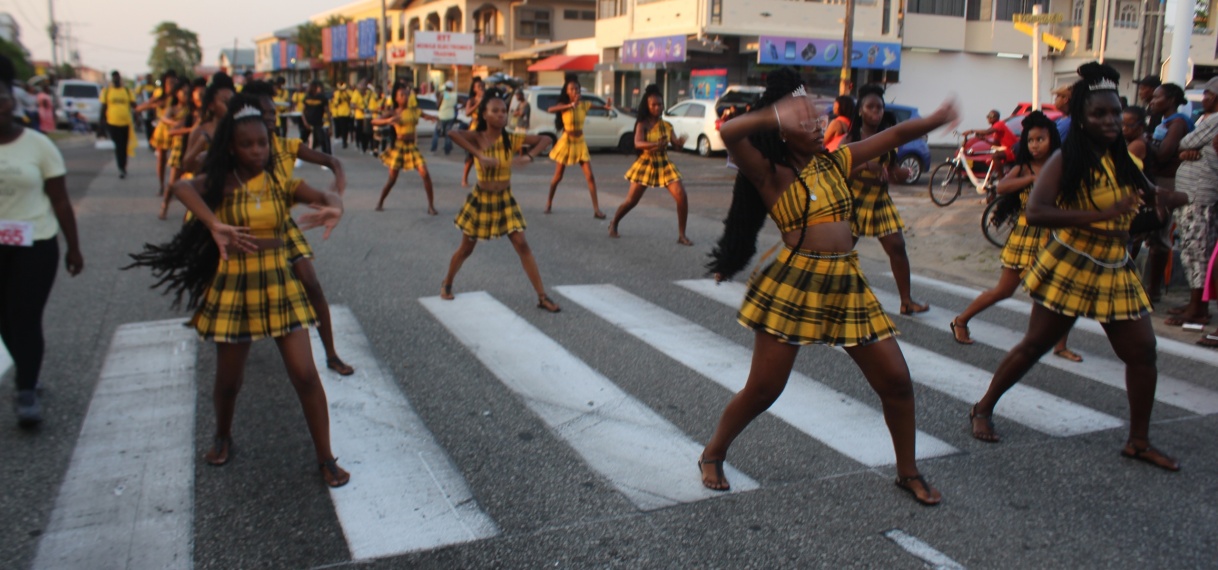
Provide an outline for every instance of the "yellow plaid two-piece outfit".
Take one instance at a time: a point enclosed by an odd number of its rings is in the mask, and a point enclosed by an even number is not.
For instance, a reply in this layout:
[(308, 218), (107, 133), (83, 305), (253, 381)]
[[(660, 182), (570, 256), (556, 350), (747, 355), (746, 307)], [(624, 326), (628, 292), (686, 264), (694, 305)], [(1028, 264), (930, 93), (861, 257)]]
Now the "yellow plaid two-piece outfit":
[(475, 158), (477, 183), (467, 198), (465, 204), (455, 217), (454, 223), (464, 234), (482, 240), (487, 240), (527, 229), (524, 217), (509, 187), (501, 191), (490, 192), (481, 189), (480, 183), (510, 181), (512, 160), (519, 152), (525, 140), (525, 133), (506, 134), (509, 143), (505, 145), (502, 135), (483, 153), (498, 160), (499, 164), (494, 167), (485, 167), (479, 159)]
[[(202, 339), (225, 343), (242, 343), (269, 337), (280, 337), (300, 329), (316, 326), (317, 320), (303, 286), (290, 269), (286, 246), (267, 247), (248, 253), (230, 249), (227, 260), (221, 259), (213, 279), (200, 306), (190, 321)], [(298, 180), (272, 180), (269, 173), (261, 173), (227, 196), (215, 212), (218, 220), (225, 224), (248, 227), (255, 239), (284, 238), (284, 230)]]
[[(849, 347), (871, 343), (897, 335), (897, 330), (870, 289), (859, 265), (857, 252), (820, 252), (794, 249), (784, 244), (776, 259), (750, 279), (745, 299), (737, 315), (738, 322), (748, 328), (765, 331), (790, 344), (806, 345), (814, 343)], [(770, 216), (784, 233), (817, 224), (850, 220), (853, 198), (846, 181), (850, 171), (852, 158), (849, 148), (843, 147), (834, 152), (815, 156), (798, 176), (805, 181), (796, 180), (783, 194), (770, 211)], [(816, 199), (810, 201), (804, 183), (811, 188)]]
[[(1050, 238), (1024, 277), (1023, 284), (1035, 302), (1054, 312), (1069, 316), (1087, 317), (1102, 322), (1139, 319), (1151, 312), (1151, 305), (1127, 251), (1125, 241), (1120, 238), (1104, 236), (1078, 228), (1049, 229)], [(1058, 206), (1064, 209), (1087, 210), (1105, 210), (1136, 191), (1132, 186), (1120, 186), (1116, 181), (1114, 163), (1107, 153), (1102, 159), (1102, 172), (1093, 172), (1092, 189), (1081, 188), (1077, 200), (1069, 204), (1059, 201)], [(1092, 224), (1092, 228), (1114, 231), (1128, 231), (1135, 213), (1129, 212), (1118, 218)]]
[[(394, 146), (380, 155), (381, 162), (391, 170), (412, 170), (425, 165), (424, 159), (418, 149), (414, 136), (417, 130), (417, 124), (422, 112), (416, 107), (397, 111), (397, 120), (392, 124), (396, 136)], [(410, 137), (410, 140), (402, 140), (403, 136)]]
[(674, 182), (681, 180), (681, 175), (667, 155), (667, 141), (671, 141), (673, 137), (673, 128), (671, 124), (660, 119), (645, 135), (645, 141), (650, 143), (665, 142), (663, 146), (644, 151), (636, 160), (625, 175), (626, 180), (640, 184), (646, 187), (665, 187)]
[[(167, 97), (156, 110), (158, 122), (150, 138), (150, 145), (157, 150), (169, 150), (172, 145), (172, 139), (169, 134), (169, 126), (162, 120), (168, 112), (170, 103)], [(158, 98), (162, 96), (163, 90), (159, 88), (154, 93), (153, 97)]]
[[(852, 232), (857, 237), (882, 237), (899, 232), (904, 228), (904, 224), (888, 190), (888, 183), (881, 180), (879, 175), (863, 169), (849, 180), (853, 196), (853, 207)], [(888, 169), (890, 156), (886, 155), (878, 159), (881, 168)]]
[[(168, 127), (165, 135), (171, 137), (170, 149), (170, 153), (167, 164), (172, 168), (181, 168), (185, 150), (187, 135), (171, 136)], [(186, 125), (186, 120), (191, 112), (189, 108), (185, 105), (178, 105), (173, 119), (177, 122), (177, 126), (172, 128), (184, 128)]]
[(1049, 239), (1049, 232), (1044, 228), (1028, 225), (1026, 218), (1026, 208), (1031, 189), (1031, 185), (1019, 191), (1020, 207), (1017, 220), (1008, 237), (1001, 254), (1002, 266), (1022, 272), (1031, 267), (1038, 255)]
[[(590, 161), (590, 153), (585, 138), (582, 133), (587, 113), (592, 106), (590, 101), (582, 100), (569, 110), (563, 111), (561, 115), (564, 127), (564, 132), (555, 143), (549, 155), (551, 159), (560, 164), (570, 166)], [(571, 135), (576, 131), (582, 132), (578, 137)]]

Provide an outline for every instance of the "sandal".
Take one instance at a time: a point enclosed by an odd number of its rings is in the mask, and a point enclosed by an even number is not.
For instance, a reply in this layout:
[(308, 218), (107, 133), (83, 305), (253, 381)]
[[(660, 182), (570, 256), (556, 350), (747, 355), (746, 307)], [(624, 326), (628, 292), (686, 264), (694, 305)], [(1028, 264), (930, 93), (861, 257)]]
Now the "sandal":
[[(931, 493), (935, 491), (921, 475), (907, 477), (898, 477), (895, 482), (896, 486), (912, 495), (917, 502), (925, 506), (937, 506), (942, 500), (942, 496), (934, 497)], [(927, 494), (930, 498), (924, 499), (918, 495), (911, 484), (914, 482), (920, 483)]]
[(561, 308), (546, 295), (543, 294), (539, 296), (539, 301), (537, 307), (552, 313), (557, 313), (561, 311)]
[(721, 486), (712, 485), (704, 475), (702, 479), (703, 486), (714, 491), (730, 491), (730, 485), (727, 481), (723, 467), (724, 459), (714, 460), (706, 460), (700, 457), (696, 464), (701, 474), (703, 465), (713, 465), (715, 468), (716, 475), (721, 483)]
[(342, 376), (349, 376), (355, 373), (355, 369), (337, 357), (327, 358), (326, 362), (327, 366), (330, 370), (334, 371)]
[(333, 458), (319, 464), (323, 479), (327, 486), (331, 488), (336, 488), (341, 487), (349, 482), (350, 474), (337, 465), (337, 458)]
[(1182, 315), (1168, 317), (1164, 320), (1164, 324), (1168, 326), (1184, 326), (1190, 324), (1205, 326), (1209, 325), (1212, 319), (1211, 315), (1206, 314), (1201, 316), (1186, 317)]
[(452, 292), (452, 283), (442, 283), (441, 289), (440, 298), (444, 300), (453, 300), (455, 297)]
[(692, 246), (695, 244), (685, 236), (678, 237), (677, 243), (681, 245), (688, 246)]
[[(970, 409), (968, 416), (972, 430), (972, 436), (976, 439), (990, 443), (996, 443), (1001, 440), (994, 431), (994, 426), (991, 414), (981, 414), (976, 412), (976, 403)], [(983, 420), (983, 424), (987, 431), (981, 431), (977, 429), (975, 421), (978, 419)]]
[(1125, 446), (1120, 453), (1123, 457), (1138, 460), (1169, 471), (1175, 472), (1180, 470), (1180, 464), (1174, 459), (1164, 454), (1160, 451), (1148, 445), (1140, 449), (1134, 446), (1132, 442), (1127, 442)]
[(1064, 349), (1054, 351), (1054, 355), (1067, 360), (1074, 362), (1082, 362), (1084, 358), (1080, 355), (1067, 348), (1062, 348)]
[(1200, 339), (1194, 343), (1200, 346), (1211, 348), (1218, 348), (1218, 334), (1206, 334)]
[(227, 437), (215, 436), (213, 440), (213, 447), (205, 454), (204, 459), (209, 465), (218, 467), (226, 465), (229, 461), (231, 456), (232, 437)]
[(949, 323), (949, 327), (953, 335), (955, 341), (960, 344), (969, 345), (974, 344), (974, 341), (971, 336), (968, 326), (958, 324), (956, 319), (954, 319)]
[(930, 310), (930, 306), (916, 303), (911, 301), (910, 303), (902, 303), (899, 311), (901, 315), (910, 315), (924, 313)]

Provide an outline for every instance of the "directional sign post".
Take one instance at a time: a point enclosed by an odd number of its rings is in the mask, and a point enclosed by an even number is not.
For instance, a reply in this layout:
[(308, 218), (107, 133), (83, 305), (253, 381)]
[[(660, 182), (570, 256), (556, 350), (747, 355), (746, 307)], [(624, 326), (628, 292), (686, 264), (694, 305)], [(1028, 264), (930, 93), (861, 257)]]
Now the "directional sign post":
[(1041, 24), (1057, 24), (1063, 22), (1063, 16), (1059, 13), (1041, 14), (1042, 8), (1040, 4), (1032, 6), (1032, 14), (1013, 14), (1013, 20), (1015, 29), (1032, 37), (1033, 44), (1032, 48), (1031, 61), (1033, 80), (1032, 109), (1040, 110), (1039, 88), (1041, 51), (1040, 47), (1041, 41), (1059, 51), (1064, 51), (1067, 42), (1062, 38), (1040, 31)]

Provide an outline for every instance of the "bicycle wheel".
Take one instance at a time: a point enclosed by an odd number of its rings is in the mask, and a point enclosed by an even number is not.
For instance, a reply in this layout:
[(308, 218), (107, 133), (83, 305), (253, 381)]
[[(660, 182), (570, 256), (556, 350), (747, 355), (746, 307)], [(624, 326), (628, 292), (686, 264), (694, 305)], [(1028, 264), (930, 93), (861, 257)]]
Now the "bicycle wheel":
[(959, 197), (967, 177), (952, 163), (944, 163), (939, 165), (932, 171), (929, 184), (929, 193), (933, 202), (940, 207), (945, 207), (951, 204)]
[(1001, 224), (995, 224), (992, 218), (1000, 202), (999, 200), (993, 200), (986, 207), (983, 213), (981, 224), (984, 235), (990, 243), (999, 248), (1004, 247), (1008, 238), (1014, 226), (1017, 216), (1010, 216)]

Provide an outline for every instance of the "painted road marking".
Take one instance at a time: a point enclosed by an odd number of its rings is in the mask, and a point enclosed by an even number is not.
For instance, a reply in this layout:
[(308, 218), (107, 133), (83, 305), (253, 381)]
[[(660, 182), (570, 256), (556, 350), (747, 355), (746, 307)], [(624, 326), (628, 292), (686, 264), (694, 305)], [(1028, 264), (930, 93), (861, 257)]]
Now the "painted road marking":
[(9, 353), (7, 351), (4, 346), (0, 345), (0, 381), (2, 381), (8, 371), (14, 364)]
[[(1213, 350), (1159, 336), (1157, 340), (1157, 351), (1168, 353), (1195, 361), (1212, 365), (1218, 365), (1218, 351)], [(970, 300), (974, 299), (982, 292), (976, 289), (913, 274), (910, 281)], [(1032, 306), (1030, 302), (1014, 299), (1006, 299), (995, 306), (1030, 316)], [(1102, 336), (1107, 336), (1099, 322), (1092, 319), (1081, 318), (1076, 321), (1074, 328)]]
[[(1161, 373), (1158, 378), (1155, 400), (1203, 415), (1218, 413), (1218, 393)], [(1076, 363), (1048, 355), (1040, 360), (1039, 364), (1092, 380), (1125, 391), (1125, 363), (1088, 353), (1082, 363)], [(974, 317), (969, 323), (970, 333), (975, 342), (1006, 351), (1018, 344), (1022, 340), (1024, 333), (982, 321)], [(957, 315), (946, 309), (933, 307), (929, 311), (914, 318), (918, 321), (951, 333), (949, 324)], [(885, 307), (899, 307), (899, 297), (891, 293), (873, 288), (873, 292)]]
[(499, 529), (492, 519), (480, 509), (463, 477), (397, 387), (391, 375), (379, 365), (356, 318), (346, 306), (330, 306), (336, 349), (343, 358), (357, 368), (356, 376), (343, 378), (325, 367), (325, 350), (313, 330), (313, 353), (325, 387), (330, 410), (332, 449), (352, 476), (349, 484), (330, 493), (353, 560), (366, 560), (472, 541), (499, 535)]
[(899, 529), (893, 529), (883, 533), (883, 535), (911, 554), (927, 563), (936, 570), (965, 570), (965, 567), (923, 541)]
[[(751, 360), (751, 351), (673, 313), (611, 285), (557, 286), (556, 291), (671, 358), (733, 392), (742, 389), (748, 376)], [(895, 461), (891, 439), (881, 413), (867, 405), (794, 371), (784, 392), (768, 412), (840, 453), (868, 466), (892, 465)], [(933, 457), (956, 453), (958, 449), (919, 430), (917, 437), (918, 458)]]
[(32, 568), (193, 568), (194, 430), (196, 402), (195, 368), (198, 342), (194, 330), (183, 327), (181, 320), (126, 324), (117, 328), (47, 529), (40, 542)]
[[(1121, 420), (1034, 388), (1018, 384), (1007, 392), (995, 414), (1049, 435), (1064, 437), (1115, 428), (1124, 425)], [(992, 373), (923, 348), (906, 340), (899, 342), (914, 381), (965, 402), (974, 402), (983, 395), (991, 380)], [(713, 279), (678, 281), (681, 286), (732, 307), (739, 307), (747, 288), (743, 283), (727, 282), (716, 285)]]
[[(703, 448), (658, 414), (634, 398), (485, 292), (463, 293), (450, 302), (434, 297), (420, 299), (421, 304), (549, 427), (622, 494), (643, 511), (725, 495), (703, 487), (693, 468)], [(735, 492), (756, 489), (759, 483), (727, 465), (723, 466)]]

